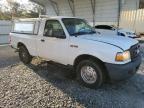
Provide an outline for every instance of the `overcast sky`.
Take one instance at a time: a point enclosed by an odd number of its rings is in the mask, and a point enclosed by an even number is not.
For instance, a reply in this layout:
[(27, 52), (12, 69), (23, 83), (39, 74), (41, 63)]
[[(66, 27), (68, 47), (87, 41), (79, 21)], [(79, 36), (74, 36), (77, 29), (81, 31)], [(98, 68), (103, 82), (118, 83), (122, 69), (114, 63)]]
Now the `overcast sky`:
[[(27, 4), (28, 2), (28, 0), (13, 0), (20, 3), (21, 4)], [(0, 0), (1, 5), (2, 4), (6, 4), (6, 0)]]

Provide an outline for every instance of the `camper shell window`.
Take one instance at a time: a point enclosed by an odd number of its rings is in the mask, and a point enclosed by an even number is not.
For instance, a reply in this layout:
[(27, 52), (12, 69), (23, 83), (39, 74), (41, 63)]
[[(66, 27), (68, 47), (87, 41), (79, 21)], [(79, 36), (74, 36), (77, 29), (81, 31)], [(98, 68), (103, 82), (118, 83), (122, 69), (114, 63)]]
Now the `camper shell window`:
[(36, 22), (26, 22), (22, 21), (20, 22), (14, 22), (13, 28), (12, 32), (16, 33), (27, 34), (36, 34), (34, 35), (38, 34), (39, 24), (39, 22), (34, 21)]

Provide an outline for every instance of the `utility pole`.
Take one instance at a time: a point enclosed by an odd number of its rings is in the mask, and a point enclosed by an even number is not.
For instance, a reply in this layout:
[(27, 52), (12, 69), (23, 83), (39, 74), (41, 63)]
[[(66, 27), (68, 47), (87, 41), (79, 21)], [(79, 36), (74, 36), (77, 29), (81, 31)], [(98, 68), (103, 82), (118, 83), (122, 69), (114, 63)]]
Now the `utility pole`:
[(117, 24), (118, 30), (117, 28), (117, 33), (118, 35), (118, 31), (120, 24), (121, 12), (122, 3), (122, 0), (118, 0), (118, 17)]
[(93, 28), (95, 25), (95, 10), (96, 4), (96, 0), (90, 0), (92, 9), (93, 19)]

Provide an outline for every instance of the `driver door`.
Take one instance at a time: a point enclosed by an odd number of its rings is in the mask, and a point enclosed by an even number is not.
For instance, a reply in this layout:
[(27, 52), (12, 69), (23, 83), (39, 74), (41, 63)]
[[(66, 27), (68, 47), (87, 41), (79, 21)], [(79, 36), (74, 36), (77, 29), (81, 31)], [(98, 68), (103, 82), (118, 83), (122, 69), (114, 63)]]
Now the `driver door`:
[(40, 57), (44, 58), (48, 60), (52, 60), (52, 61), (60, 63), (65, 64), (69, 61), (67, 61), (68, 59), (68, 55), (70, 55), (66, 53), (70, 52), (68, 50), (68, 41), (64, 32), (63, 27), (62, 27), (60, 22), (57, 20), (47, 20), (45, 26), (43, 36), (42, 35), (39, 43), (38, 45), (39, 47), (39, 53)]

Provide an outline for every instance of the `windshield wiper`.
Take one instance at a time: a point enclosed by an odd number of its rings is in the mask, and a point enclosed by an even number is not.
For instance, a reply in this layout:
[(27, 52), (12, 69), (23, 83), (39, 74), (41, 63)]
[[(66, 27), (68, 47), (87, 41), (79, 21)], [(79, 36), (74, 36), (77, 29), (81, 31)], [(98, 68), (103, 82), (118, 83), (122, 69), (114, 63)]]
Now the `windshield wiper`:
[(97, 32), (95, 31), (92, 31), (88, 32), (88, 34), (95, 34)]
[(97, 32), (95, 31), (91, 31), (89, 32), (77, 32), (70, 35), (74, 36), (78, 36), (80, 35), (93, 34)]
[(87, 33), (85, 32), (77, 32), (70, 35), (73, 35), (71, 36), (78, 35), (83, 35)]

